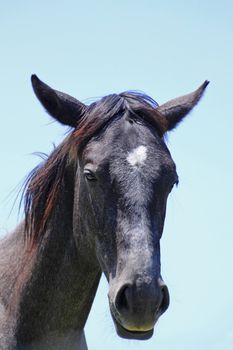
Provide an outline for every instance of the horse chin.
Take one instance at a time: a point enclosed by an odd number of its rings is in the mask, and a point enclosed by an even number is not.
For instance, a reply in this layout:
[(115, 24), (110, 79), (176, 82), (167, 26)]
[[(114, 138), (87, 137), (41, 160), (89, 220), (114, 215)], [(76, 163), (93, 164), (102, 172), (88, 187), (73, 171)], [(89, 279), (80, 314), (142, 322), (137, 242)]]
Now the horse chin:
[(147, 340), (151, 338), (153, 334), (154, 330), (153, 328), (149, 330), (145, 331), (132, 331), (125, 328), (119, 323), (113, 315), (112, 316), (117, 333), (121, 338), (128, 339), (143, 340)]

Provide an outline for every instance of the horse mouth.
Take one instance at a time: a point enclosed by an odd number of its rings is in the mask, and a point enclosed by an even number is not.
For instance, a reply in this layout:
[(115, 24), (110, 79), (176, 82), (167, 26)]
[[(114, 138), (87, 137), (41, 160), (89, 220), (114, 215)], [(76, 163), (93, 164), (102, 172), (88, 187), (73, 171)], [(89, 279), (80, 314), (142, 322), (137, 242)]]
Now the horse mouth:
[(125, 339), (145, 340), (147, 340), (151, 338), (153, 334), (154, 330), (153, 328), (147, 331), (132, 331), (125, 328), (118, 322), (114, 316), (113, 314), (112, 316), (115, 326), (118, 336)]

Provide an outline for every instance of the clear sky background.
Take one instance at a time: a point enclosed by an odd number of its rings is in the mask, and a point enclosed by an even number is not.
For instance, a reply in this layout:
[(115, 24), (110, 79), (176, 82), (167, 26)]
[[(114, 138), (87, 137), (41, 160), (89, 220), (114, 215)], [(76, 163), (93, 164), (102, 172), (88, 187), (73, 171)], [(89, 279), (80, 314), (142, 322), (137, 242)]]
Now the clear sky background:
[(0, 157), (1, 161), (0, 182), (0, 233), (13, 229), (17, 222), (17, 204), (9, 217), (17, 191), (13, 189), (40, 160), (31, 153), (36, 151), (49, 152), (64, 136), (66, 129), (52, 122), (34, 96), (30, 85), (30, 76), (33, 72), (50, 85), (83, 100), (129, 89), (140, 89), (155, 98), (159, 104), (177, 96), (193, 91), (207, 78), (211, 82), (202, 101), (178, 129), (169, 135), (168, 144), (178, 169), (181, 185), (170, 195), (162, 244), (162, 266), (163, 276), (170, 289), (171, 303), (169, 310), (161, 317), (152, 339), (144, 342), (122, 340), (116, 335), (107, 304), (107, 283), (102, 279), (86, 328), (87, 341), (90, 350), (124, 350), (129, 349), (152, 350), (233, 350), (233, 215), (232, 211), (233, 185), (233, 20), (233, 2), (229, 0), (195, 1), (120, 0), (116, 1), (108, 0), (90, 1), (68, 0), (12, 1), (0, 1), (0, 80), (1, 100)]

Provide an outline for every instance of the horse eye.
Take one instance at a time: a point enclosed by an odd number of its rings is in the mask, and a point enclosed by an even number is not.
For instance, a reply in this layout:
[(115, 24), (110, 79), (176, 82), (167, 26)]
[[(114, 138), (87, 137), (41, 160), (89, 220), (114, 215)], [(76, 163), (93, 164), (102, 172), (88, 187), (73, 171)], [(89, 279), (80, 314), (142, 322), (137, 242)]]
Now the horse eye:
[(179, 183), (179, 179), (178, 176), (175, 182), (174, 182), (170, 188), (169, 192), (171, 192), (173, 189), (175, 185), (177, 187)]
[(91, 170), (87, 169), (84, 169), (84, 173), (85, 177), (88, 181), (95, 181), (97, 180), (94, 174)]

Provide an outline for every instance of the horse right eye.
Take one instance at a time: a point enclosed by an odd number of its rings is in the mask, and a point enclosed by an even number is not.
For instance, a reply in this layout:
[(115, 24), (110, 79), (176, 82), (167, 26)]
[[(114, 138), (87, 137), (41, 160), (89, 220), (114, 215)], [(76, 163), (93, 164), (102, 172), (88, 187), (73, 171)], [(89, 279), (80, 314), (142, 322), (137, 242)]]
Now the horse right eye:
[(88, 169), (84, 169), (84, 173), (85, 177), (88, 181), (96, 181), (97, 179), (95, 175), (92, 171)]

